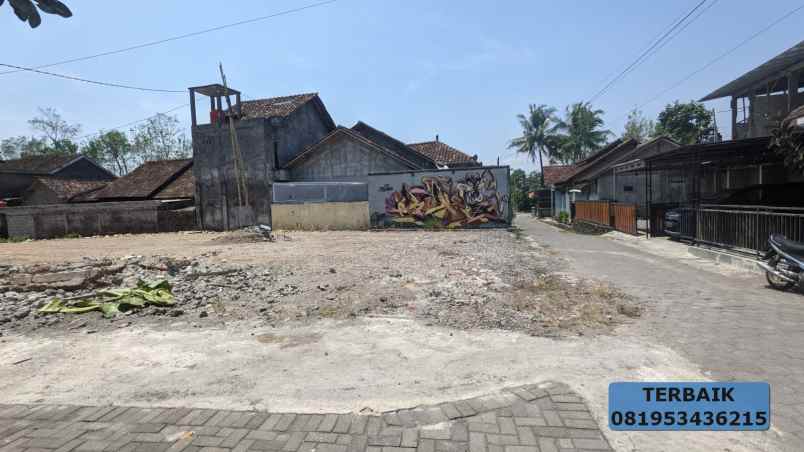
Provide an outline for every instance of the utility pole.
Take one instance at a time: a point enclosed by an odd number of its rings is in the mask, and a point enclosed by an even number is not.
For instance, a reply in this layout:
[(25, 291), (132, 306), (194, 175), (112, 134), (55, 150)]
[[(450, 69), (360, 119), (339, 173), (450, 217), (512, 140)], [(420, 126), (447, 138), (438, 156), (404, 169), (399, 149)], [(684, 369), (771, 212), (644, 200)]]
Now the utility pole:
[(218, 63), (221, 77), (225, 92), (224, 96), (227, 104), (230, 139), (233, 152), (239, 206), (241, 207), (249, 205), (248, 189), (245, 180), (244, 164), (240, 150), (234, 123), (234, 113), (229, 95), (227, 82), (222, 63)]

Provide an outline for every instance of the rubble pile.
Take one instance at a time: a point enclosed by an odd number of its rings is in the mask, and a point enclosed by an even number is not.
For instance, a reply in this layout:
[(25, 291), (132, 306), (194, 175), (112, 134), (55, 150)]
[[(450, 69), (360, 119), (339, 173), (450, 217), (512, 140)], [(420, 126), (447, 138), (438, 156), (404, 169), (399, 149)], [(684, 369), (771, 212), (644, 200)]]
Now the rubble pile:
[[(163, 257), (128, 256), (118, 260), (86, 258), (77, 263), (41, 264), (29, 266), (0, 266), (0, 329), (17, 329), (26, 330), (62, 324), (73, 325), (80, 318), (81, 327), (102, 328), (114, 323), (127, 325), (126, 320), (145, 317), (179, 317), (194, 313), (198, 319), (209, 318), (209, 312), (225, 301), (236, 301), (248, 296), (269, 293), (275, 279), (272, 272), (250, 266), (231, 266), (222, 261), (211, 265), (208, 261), (216, 253), (205, 253), (193, 259), (178, 259)], [(67, 313), (42, 311), (53, 311), (54, 301), (68, 301), (96, 297), (112, 290), (132, 289), (164, 280), (171, 289), (174, 297), (169, 304), (145, 304), (139, 309), (107, 315), (105, 320), (102, 312)]]
[[(522, 331), (535, 335), (555, 336), (597, 334), (640, 315), (638, 304), (614, 288), (592, 281), (576, 280), (560, 272), (567, 265), (554, 250), (539, 247), (506, 230), (448, 233), (364, 234), (333, 241), (330, 233), (297, 234), (292, 241), (281, 234), (273, 238), (271, 230), (253, 230), (217, 235), (200, 249), (187, 250), (191, 257), (127, 256), (120, 258), (89, 258), (61, 264), (0, 265), (0, 330), (23, 332), (34, 330), (91, 332), (139, 324), (167, 328), (217, 326), (227, 322), (248, 321), (253, 327), (323, 319), (344, 320), (367, 316), (387, 316), (411, 318), (431, 324), (462, 329), (484, 328)], [(163, 280), (170, 293), (170, 300), (147, 302), (126, 300), (124, 307), (101, 297), (151, 287)], [(271, 239), (270, 251), (259, 245)], [(62, 309), (65, 305), (79, 305), (77, 309)]]

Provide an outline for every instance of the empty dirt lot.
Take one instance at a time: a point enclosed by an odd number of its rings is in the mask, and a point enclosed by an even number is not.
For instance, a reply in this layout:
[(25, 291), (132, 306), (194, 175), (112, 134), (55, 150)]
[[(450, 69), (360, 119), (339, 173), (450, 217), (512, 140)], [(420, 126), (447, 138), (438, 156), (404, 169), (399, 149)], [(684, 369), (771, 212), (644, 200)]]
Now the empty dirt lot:
[[(0, 326), (0, 399), (12, 403), (67, 403), (197, 407), (305, 412), (377, 412), (483, 394), (508, 386), (551, 380), (564, 382), (588, 400), (596, 421), (605, 427), (608, 382), (623, 380), (706, 380), (699, 368), (671, 349), (628, 333), (646, 315), (641, 302), (607, 283), (575, 274), (560, 253), (515, 230), (452, 232), (327, 232), (279, 233), (275, 243), (249, 233), (186, 233), (88, 238), (0, 244), (0, 314), (5, 320)], [(137, 279), (169, 280), (177, 302), (169, 308), (147, 307), (108, 319), (98, 313), (38, 315), (37, 309), (50, 299), (79, 297), (100, 290), (130, 286)], [(767, 437), (740, 434), (616, 433), (603, 430), (616, 450), (675, 450), (671, 447), (682, 437), (688, 450), (774, 450)], [(102, 275), (66, 288), (34, 287), (21, 283), (43, 274), (42, 281), (69, 271)]]

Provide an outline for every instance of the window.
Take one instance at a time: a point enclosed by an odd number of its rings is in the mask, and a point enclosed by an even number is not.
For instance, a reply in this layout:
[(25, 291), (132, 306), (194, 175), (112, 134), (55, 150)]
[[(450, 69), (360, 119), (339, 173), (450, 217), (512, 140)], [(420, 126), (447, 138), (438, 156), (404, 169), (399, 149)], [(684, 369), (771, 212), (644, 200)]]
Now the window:
[(278, 141), (274, 141), (273, 144), (273, 163), (274, 169), (279, 169), (279, 164), (278, 149), (279, 145)]

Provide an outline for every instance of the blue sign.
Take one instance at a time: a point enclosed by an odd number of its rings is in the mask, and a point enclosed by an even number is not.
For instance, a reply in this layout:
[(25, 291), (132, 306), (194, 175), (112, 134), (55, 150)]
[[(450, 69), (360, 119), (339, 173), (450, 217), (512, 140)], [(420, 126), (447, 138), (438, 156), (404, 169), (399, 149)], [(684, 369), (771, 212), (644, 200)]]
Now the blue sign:
[(770, 385), (764, 382), (616, 382), (609, 385), (609, 427), (613, 430), (767, 430), (770, 425)]

